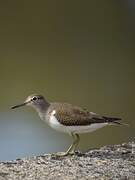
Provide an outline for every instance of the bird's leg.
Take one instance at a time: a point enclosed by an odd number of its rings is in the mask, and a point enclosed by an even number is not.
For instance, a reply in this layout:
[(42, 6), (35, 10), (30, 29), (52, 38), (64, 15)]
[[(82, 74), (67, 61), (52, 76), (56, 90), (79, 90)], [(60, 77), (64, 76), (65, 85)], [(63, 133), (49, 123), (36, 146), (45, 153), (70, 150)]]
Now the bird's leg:
[(78, 134), (75, 134), (71, 133), (71, 134), (73, 138), (73, 142), (66, 152), (65, 151), (65, 156), (69, 154), (74, 154), (76, 148), (78, 144), (80, 139)]
[(72, 148), (71, 148), (69, 153), (72, 154), (74, 154), (77, 147), (79, 143), (80, 139), (79, 134), (74, 134), (74, 139), (76, 140), (74, 140)]
[(59, 156), (66, 156), (70, 154), (74, 154), (75, 152), (75, 150), (80, 140), (79, 136), (80, 135), (76, 134), (71, 133), (71, 135), (73, 138), (73, 142), (66, 152), (59, 152), (54, 155)]

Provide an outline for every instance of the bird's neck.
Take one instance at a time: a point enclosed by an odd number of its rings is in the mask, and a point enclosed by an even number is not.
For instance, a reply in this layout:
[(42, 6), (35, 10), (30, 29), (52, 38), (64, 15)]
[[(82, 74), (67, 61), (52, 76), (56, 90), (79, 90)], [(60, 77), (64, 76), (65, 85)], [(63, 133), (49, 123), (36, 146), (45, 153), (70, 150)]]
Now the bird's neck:
[(40, 114), (44, 115), (46, 113), (50, 105), (48, 102), (43, 103), (45, 104), (41, 103), (43, 104), (37, 104), (39, 105), (33, 108), (39, 113), (37, 114), (42, 115)]

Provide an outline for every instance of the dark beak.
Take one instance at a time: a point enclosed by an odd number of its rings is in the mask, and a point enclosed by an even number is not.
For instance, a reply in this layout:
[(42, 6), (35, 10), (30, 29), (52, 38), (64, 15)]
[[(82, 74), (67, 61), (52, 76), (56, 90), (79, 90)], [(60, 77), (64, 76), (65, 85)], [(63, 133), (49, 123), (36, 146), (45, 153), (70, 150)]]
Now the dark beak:
[(18, 105), (16, 105), (10, 108), (13, 109), (24, 106), (28, 103), (26, 102), (23, 103)]

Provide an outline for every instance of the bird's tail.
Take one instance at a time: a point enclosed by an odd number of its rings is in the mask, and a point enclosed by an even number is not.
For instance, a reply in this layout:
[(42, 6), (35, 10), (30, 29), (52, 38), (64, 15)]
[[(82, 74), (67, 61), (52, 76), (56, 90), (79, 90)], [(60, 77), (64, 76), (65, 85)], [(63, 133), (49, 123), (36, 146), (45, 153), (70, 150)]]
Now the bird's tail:
[(118, 125), (123, 125), (130, 126), (127, 124), (119, 121), (123, 120), (121, 118), (109, 117), (103, 116), (103, 118), (104, 118), (107, 123), (108, 121), (108, 124), (112, 124), (115, 125), (113, 124)]

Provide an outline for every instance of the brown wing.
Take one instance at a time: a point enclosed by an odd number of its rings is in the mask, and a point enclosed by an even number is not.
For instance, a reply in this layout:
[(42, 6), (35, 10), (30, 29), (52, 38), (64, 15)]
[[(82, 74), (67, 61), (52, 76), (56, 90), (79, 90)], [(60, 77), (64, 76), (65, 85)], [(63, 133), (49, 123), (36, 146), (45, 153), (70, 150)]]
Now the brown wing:
[(59, 105), (59, 109), (57, 105), (57, 110), (55, 116), (60, 123), (67, 126), (71, 126), (76, 125), (76, 126), (83, 125), (89, 125), (95, 123), (99, 123), (112, 122), (120, 120), (119, 118), (111, 118), (100, 116), (94, 113), (90, 112), (85, 109), (80, 108), (80, 107), (70, 105), (72, 104), (67, 104), (65, 103), (63, 104)]

